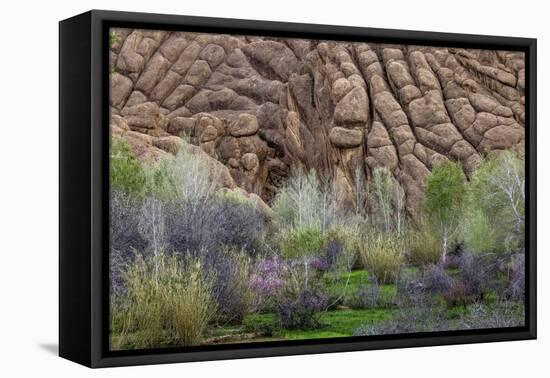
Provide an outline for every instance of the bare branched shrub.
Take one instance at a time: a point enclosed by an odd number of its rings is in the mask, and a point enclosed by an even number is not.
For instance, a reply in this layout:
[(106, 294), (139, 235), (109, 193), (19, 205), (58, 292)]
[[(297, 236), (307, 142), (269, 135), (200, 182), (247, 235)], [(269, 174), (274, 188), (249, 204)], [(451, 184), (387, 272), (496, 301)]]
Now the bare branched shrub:
[(139, 231), (140, 208), (139, 203), (136, 199), (119, 190), (111, 190), (110, 201), (110, 240), (109, 269), (111, 280), (110, 288), (112, 293), (117, 293), (124, 290), (123, 281), (121, 277), (121, 273), (125, 266), (127, 261), (132, 258), (135, 250), (144, 250), (148, 244)]
[(164, 204), (158, 199), (149, 195), (143, 201), (139, 221), (138, 228), (143, 238), (148, 241), (150, 250), (155, 258), (155, 277), (158, 277), (158, 264), (160, 260), (158, 257), (166, 250), (168, 242), (165, 224), (165, 215)]
[(431, 264), (424, 269), (423, 276), (423, 282), (426, 289), (432, 293), (437, 294), (443, 294), (447, 292), (453, 286), (453, 281), (442, 266), (438, 264)]
[(525, 253), (518, 253), (513, 256), (510, 264), (509, 273), (508, 295), (513, 299), (517, 301), (525, 301), (525, 268)]
[(241, 323), (246, 315), (252, 311), (254, 297), (249, 280), (251, 274), (252, 264), (252, 260), (247, 253), (243, 251), (226, 248), (222, 247), (214, 251), (202, 251), (200, 254), (203, 260), (203, 269), (209, 272), (213, 279), (212, 284), (212, 293), (218, 309), (214, 319), (219, 323), (224, 324), (237, 324)]
[(354, 201), (355, 209), (355, 213), (357, 216), (366, 217), (368, 216), (368, 194), (367, 179), (364, 172), (362, 168), (358, 166), (354, 172), (355, 190), (355, 196)]
[(392, 177), (391, 173), (386, 167), (379, 167), (374, 169), (371, 190), (375, 199), (374, 206), (374, 212), (377, 222), (383, 231), (390, 232), (392, 228), (392, 192), (393, 194)]
[(299, 168), (294, 168), (291, 172), (290, 176), (284, 187), (281, 189), (275, 198), (272, 206), (277, 224), (284, 228), (297, 226), (306, 227), (319, 227), (323, 233), (327, 231), (331, 225), (338, 222), (338, 195), (329, 181), (325, 180), (320, 180), (314, 170), (309, 171), (306, 175)]
[(172, 167), (172, 171), (178, 190), (177, 194), (180, 201), (195, 204), (200, 204), (206, 199), (211, 197), (214, 193), (217, 186), (216, 181), (209, 176), (209, 168), (204, 160), (196, 157), (187, 152), (183, 151), (177, 155)]
[(400, 238), (405, 230), (405, 223), (406, 217), (404, 213), (405, 205), (405, 192), (400, 184), (393, 176), (389, 169), (385, 167), (376, 167), (373, 172), (372, 182), (370, 186), (370, 199), (372, 211), (372, 219), (375, 225), (383, 232), (395, 232)]
[(382, 298), (381, 293), (380, 286), (376, 278), (373, 275), (368, 282), (364, 284), (359, 287), (355, 296), (353, 300), (350, 304), (353, 308), (369, 309), (380, 307), (382, 303)]
[(518, 302), (502, 301), (492, 305), (485, 305), (480, 303), (470, 306), (468, 312), (460, 317), (457, 327), (459, 329), (481, 329), (500, 328), (519, 327), (525, 325), (525, 308), (523, 302)]
[(169, 209), (167, 221), (168, 243), (169, 249), (183, 252), (188, 251), (198, 251), (202, 250), (213, 251), (217, 250), (222, 246), (233, 247), (239, 250), (244, 250), (252, 255), (257, 253), (259, 240), (263, 231), (264, 218), (258, 209), (248, 203), (240, 205), (224, 199), (213, 198), (203, 202), (200, 206), (190, 203), (183, 203), (179, 206)]
[(405, 192), (403, 188), (399, 182), (395, 181), (393, 185), (393, 198), (394, 206), (395, 230), (398, 236), (402, 236), (405, 231), (405, 223), (406, 219), (405, 212)]

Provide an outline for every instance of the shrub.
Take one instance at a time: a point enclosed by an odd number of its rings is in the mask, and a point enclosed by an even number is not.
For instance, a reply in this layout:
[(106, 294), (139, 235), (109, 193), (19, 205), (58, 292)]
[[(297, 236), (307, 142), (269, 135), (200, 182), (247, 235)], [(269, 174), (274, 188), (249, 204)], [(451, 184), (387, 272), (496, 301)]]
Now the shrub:
[(209, 168), (205, 160), (196, 157), (185, 151), (180, 151), (176, 157), (172, 166), (172, 174), (178, 189), (177, 194), (181, 202), (199, 204), (206, 199), (214, 195), (215, 190), (218, 185), (217, 181), (209, 175)]
[(417, 229), (408, 231), (406, 240), (408, 249), (407, 257), (410, 263), (416, 265), (421, 265), (434, 264), (440, 261), (441, 249), (439, 241), (432, 230), (425, 224), (421, 224)]
[(213, 278), (212, 289), (213, 297), (217, 304), (217, 309), (216, 320), (221, 323), (240, 324), (246, 315), (251, 312), (253, 303), (253, 294), (252, 289), (249, 284), (249, 280), (251, 265), (250, 257), (242, 251), (221, 248), (215, 251), (202, 252), (204, 263), (204, 269), (209, 272)]
[(490, 253), (495, 251), (497, 244), (497, 236), (494, 227), (490, 224), (490, 220), (484, 212), (479, 208), (471, 209), (465, 223), (465, 231), (463, 237), (466, 247), (470, 250), (478, 254)]
[(295, 227), (302, 227), (311, 228), (318, 227), (324, 233), (330, 226), (338, 221), (336, 208), (338, 201), (338, 196), (330, 183), (320, 181), (314, 169), (310, 170), (307, 174), (298, 168), (293, 168), (289, 177), (283, 188), (281, 188), (273, 200), (272, 206), (275, 221), (279, 226), (284, 228)]
[(441, 263), (445, 263), (446, 256), (451, 239), (455, 236), (461, 221), (467, 192), (460, 164), (447, 161), (436, 165), (426, 180), (425, 189), (425, 198), (423, 206), (433, 229), (436, 232), (441, 244)]
[(316, 226), (307, 227), (303, 226), (299, 226), (291, 229), (282, 230), (280, 236), (280, 248), (282, 255), (286, 258), (299, 258), (316, 256), (320, 254), (324, 247), (326, 242), (326, 238), (322, 233), (320, 227)]
[(444, 269), (441, 265), (431, 264), (425, 269), (423, 277), (423, 281), (426, 289), (433, 293), (445, 293), (450, 290), (453, 285), (453, 281), (448, 275)]
[(110, 219), (109, 223), (110, 231), (110, 244), (109, 260), (110, 286), (111, 294), (115, 295), (125, 290), (121, 273), (126, 265), (133, 257), (136, 250), (142, 251), (147, 247), (148, 243), (142, 236), (138, 229), (140, 217), (140, 212), (139, 201), (129, 196), (119, 189), (111, 190), (110, 199)]
[(285, 285), (289, 270), (286, 264), (280, 259), (276, 257), (264, 258), (257, 260), (251, 273), (249, 280), (249, 285), (254, 295), (253, 309), (257, 311), (272, 308), (274, 301), (280, 294)]
[(216, 310), (216, 305), (212, 298), (212, 280), (204, 271), (199, 260), (189, 260), (184, 267), (175, 256), (166, 260), (164, 269), (168, 271), (162, 278), (160, 287), (165, 303), (169, 328), (173, 334), (178, 345), (183, 346), (198, 345), (201, 340), (208, 324), (215, 314)]
[(124, 140), (118, 140), (112, 139), (110, 153), (110, 186), (111, 190), (118, 190), (131, 197), (139, 196), (143, 194), (146, 183), (146, 175), (144, 170), (140, 164), (131, 152), (127, 144)]
[(523, 302), (517, 302), (503, 301), (491, 305), (487, 305), (480, 303), (469, 306), (468, 312), (461, 315), (458, 325), (458, 329), (482, 329), (499, 328), (520, 327), (525, 325), (525, 310)]
[(349, 304), (351, 307), (356, 308), (367, 309), (380, 307), (382, 301), (380, 287), (376, 278), (372, 277), (370, 281), (360, 286), (352, 300)]
[(434, 306), (436, 301), (434, 295), (428, 289), (421, 272), (402, 269), (399, 273), (395, 281), (396, 290), (395, 299), (397, 306), (401, 308), (416, 307), (422, 307), (429, 308)]
[(401, 241), (394, 235), (390, 234), (372, 233), (366, 237), (365, 241), (359, 245), (359, 254), (362, 265), (381, 283), (389, 283), (394, 282), (399, 272), (403, 259), (403, 246)]
[(443, 298), (449, 307), (462, 306), (466, 306), (466, 305), (476, 301), (476, 297), (468, 292), (467, 287), (463, 282), (457, 281), (452, 284), (446, 291), (442, 293)]
[(139, 201), (130, 197), (122, 191), (118, 190), (111, 190), (109, 203), (110, 207), (110, 244), (111, 252), (125, 258), (129, 257), (134, 249), (141, 250), (146, 246), (147, 242), (138, 231), (138, 227), (140, 218), (140, 206)]
[(185, 259), (178, 255), (168, 257), (164, 254), (154, 257), (137, 256), (124, 274), (126, 292), (122, 295), (114, 297), (111, 317), (113, 330), (121, 332), (122, 338), (121, 345), (129, 343), (136, 349), (159, 347), (165, 345), (174, 344), (180, 346), (196, 345), (200, 342), (207, 325), (214, 315), (216, 307), (212, 297), (212, 286), (211, 277), (204, 273), (199, 260)]
[(216, 250), (223, 246), (245, 251), (253, 256), (259, 248), (258, 244), (263, 232), (264, 218), (260, 211), (254, 207), (245, 205), (237, 205), (219, 198), (210, 198), (198, 204), (185, 202), (179, 206), (169, 209), (167, 216), (167, 235), (169, 248), (178, 251), (185, 251)]
[(394, 180), (392, 174), (388, 168), (384, 167), (376, 167), (373, 172), (372, 182), (370, 188), (370, 195), (372, 199), (371, 204), (374, 224), (382, 231), (387, 232), (394, 231), (400, 236), (404, 230), (404, 222), (405, 218), (403, 213), (405, 202), (405, 192), (397, 180)]
[(513, 256), (510, 266), (509, 279), (508, 293), (511, 298), (517, 301), (525, 301), (525, 257), (524, 253), (519, 253)]
[(177, 159), (166, 158), (162, 159), (150, 166), (146, 166), (144, 170), (146, 178), (146, 182), (144, 190), (147, 196), (152, 197), (159, 201), (166, 202), (177, 199), (178, 197), (178, 179), (175, 173), (176, 172), (175, 166), (180, 163), (183, 155), (178, 155)]
[(359, 228), (355, 225), (344, 228), (340, 226), (332, 228), (327, 232), (327, 242), (320, 256), (314, 261), (323, 272), (322, 277), (323, 284), (330, 288), (330, 308), (343, 300), (347, 302), (349, 297), (347, 293), (354, 288), (350, 283), (352, 276), (352, 270), (357, 263), (359, 232)]
[(445, 318), (445, 311), (440, 307), (432, 307), (414, 306), (412, 307), (399, 307), (394, 319), (379, 323), (364, 324), (357, 328), (353, 333), (354, 336), (366, 336), (409, 333), (428, 332), (437, 332), (452, 329), (452, 325), (447, 322)]
[(148, 246), (149, 250), (154, 256), (158, 256), (165, 251), (168, 245), (166, 226), (166, 215), (165, 204), (157, 198), (152, 196), (148, 196), (143, 199), (142, 203), (140, 216), (138, 224), (138, 229), (144, 240), (148, 241)]
[(317, 289), (308, 288), (295, 292), (286, 292), (281, 297), (276, 307), (276, 312), (280, 323), (283, 328), (292, 329), (312, 329), (319, 328), (320, 324), (317, 313), (327, 307), (327, 297)]
[(483, 260), (472, 255), (472, 253), (464, 252), (460, 255), (459, 266), (459, 270), (462, 281), (464, 285), (466, 294), (477, 298), (481, 297), (487, 285), (487, 281), (490, 273), (489, 268)]
[(478, 302), (483, 299), (489, 287), (489, 280), (492, 268), (487, 262), (480, 258), (477, 258), (470, 253), (464, 251), (456, 257), (456, 262), (458, 269), (458, 279), (452, 280), (446, 291), (439, 291), (449, 306), (463, 306), (472, 303)]
[(392, 222), (392, 177), (390, 171), (384, 167), (374, 168), (373, 174), (372, 187), (372, 194), (375, 199), (374, 208), (375, 206), (374, 212), (378, 224), (383, 231), (388, 232), (391, 230)]
[(463, 231), (467, 241), (470, 234), (483, 238), (484, 227), (494, 246), (486, 246), (487, 242), (481, 245), (482, 250), (478, 250), (479, 246), (475, 242), (481, 240), (477, 237), (470, 237), (468, 248), (475, 252), (485, 252), (482, 249), (500, 252), (511, 252), (523, 247), (524, 235), (525, 183), (525, 169), (523, 157), (512, 151), (503, 151), (498, 154), (494, 153), (485, 158), (478, 166), (471, 180), (469, 202), (469, 211), (474, 220), (477, 212), (483, 214), (481, 231), (475, 229), (480, 226), (478, 222), (468, 223)]
[(253, 207), (254, 203), (248, 198), (241, 194), (240, 192), (223, 188), (215, 192), (215, 197), (218, 201), (236, 205), (237, 206), (244, 206)]
[(312, 264), (315, 269), (322, 271), (330, 271), (336, 268), (339, 258), (342, 254), (344, 250), (344, 245), (340, 241), (336, 240), (329, 240), (321, 251), (320, 256), (312, 261)]

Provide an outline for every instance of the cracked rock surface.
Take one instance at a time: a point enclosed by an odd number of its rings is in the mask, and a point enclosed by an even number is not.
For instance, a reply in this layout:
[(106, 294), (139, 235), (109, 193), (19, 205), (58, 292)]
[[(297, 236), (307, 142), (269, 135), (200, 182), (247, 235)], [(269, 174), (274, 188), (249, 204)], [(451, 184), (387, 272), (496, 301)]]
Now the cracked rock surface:
[(113, 136), (125, 138), (140, 160), (153, 161), (166, 154), (174, 154), (182, 148), (197, 148), (196, 155), (209, 160), (225, 186), (257, 194), (268, 204), (287, 178), (292, 165), (312, 168), (331, 180), (344, 197), (353, 200), (355, 191), (371, 179), (373, 168), (387, 166), (405, 190), (407, 211), (414, 216), (422, 199), (424, 181), (435, 162), (447, 159), (460, 162), (467, 177), (481, 157), (489, 151), (523, 147), (525, 131), (525, 61), (523, 52), (519, 52), (365, 43), (125, 29), (111, 29), (116, 38), (110, 49), (110, 85), (111, 127)]

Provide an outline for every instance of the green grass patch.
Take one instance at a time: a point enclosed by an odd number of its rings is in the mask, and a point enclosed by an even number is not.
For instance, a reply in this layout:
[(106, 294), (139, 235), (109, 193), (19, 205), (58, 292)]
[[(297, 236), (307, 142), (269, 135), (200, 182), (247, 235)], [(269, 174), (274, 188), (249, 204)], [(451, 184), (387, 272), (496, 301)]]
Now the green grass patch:
[(388, 309), (371, 309), (367, 310), (345, 310), (329, 311), (320, 315), (320, 321), (324, 326), (317, 330), (285, 330), (281, 331), (281, 335), (286, 339), (294, 340), (297, 339), (314, 339), (332, 337), (344, 337), (351, 336), (354, 330), (363, 324), (385, 321), (391, 319), (393, 311)]
[[(351, 336), (356, 328), (363, 324), (386, 321), (392, 318), (394, 310), (386, 309), (351, 310), (342, 310), (328, 311), (320, 314), (320, 321), (323, 327), (313, 330), (293, 330), (279, 329), (275, 328), (272, 335), (275, 339), (286, 339), (290, 340), (303, 339), (313, 339)], [(244, 329), (251, 331), (259, 331), (263, 329), (272, 329), (276, 324), (277, 320), (274, 314), (259, 314), (246, 316), (244, 323)]]
[[(361, 289), (372, 284), (368, 272), (362, 269), (354, 270), (349, 273), (342, 273), (339, 278), (335, 281), (326, 282), (329, 295), (332, 299), (341, 298), (338, 304), (345, 306), (351, 306)], [(396, 288), (394, 284), (384, 284), (380, 286), (380, 297), (382, 308), (386, 308), (392, 304), (394, 300), (396, 292)]]

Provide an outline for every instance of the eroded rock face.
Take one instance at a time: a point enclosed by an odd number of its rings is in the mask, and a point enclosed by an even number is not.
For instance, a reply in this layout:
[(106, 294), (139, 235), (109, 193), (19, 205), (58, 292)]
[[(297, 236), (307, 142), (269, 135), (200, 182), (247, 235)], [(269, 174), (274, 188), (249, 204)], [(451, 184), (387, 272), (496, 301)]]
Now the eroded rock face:
[(125, 29), (112, 29), (118, 38), (111, 48), (111, 122), (113, 134), (127, 139), (141, 159), (151, 160), (194, 144), (203, 156), (215, 162), (227, 188), (240, 188), (251, 193), (258, 193), (267, 204), (286, 179), (292, 165), (313, 168), (332, 181), (351, 200), (356, 189), (366, 187), (356, 179), (371, 180), (373, 168), (386, 165), (405, 189), (407, 210), (414, 216), (422, 199), (424, 180), (436, 162), (447, 159), (461, 162), (466, 175), (470, 174), (481, 156), (492, 150), (522, 147), (524, 142), (525, 80), (524, 53), (514, 52), (397, 45), (370, 44)]

